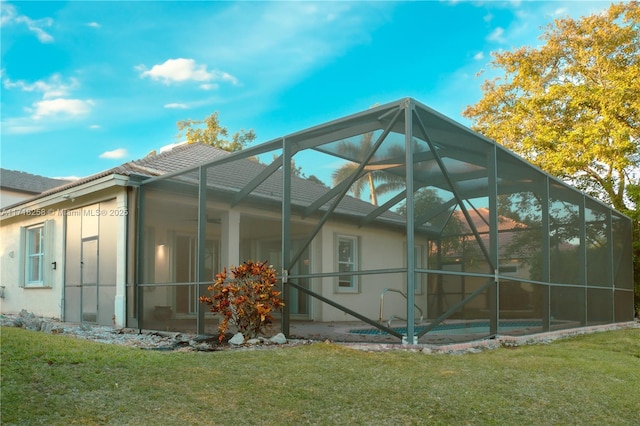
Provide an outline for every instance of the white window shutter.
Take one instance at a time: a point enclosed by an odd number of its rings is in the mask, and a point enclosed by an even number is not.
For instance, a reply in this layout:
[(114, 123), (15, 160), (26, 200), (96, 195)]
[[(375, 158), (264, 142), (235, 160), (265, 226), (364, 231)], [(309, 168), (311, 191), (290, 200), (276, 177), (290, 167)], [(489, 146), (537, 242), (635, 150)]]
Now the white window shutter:
[(54, 257), (55, 227), (55, 220), (48, 220), (44, 222), (44, 226), (43, 233), (44, 231), (43, 243), (44, 247), (43, 260), (43, 286), (48, 287), (52, 287), (53, 283), (52, 262), (55, 261)]

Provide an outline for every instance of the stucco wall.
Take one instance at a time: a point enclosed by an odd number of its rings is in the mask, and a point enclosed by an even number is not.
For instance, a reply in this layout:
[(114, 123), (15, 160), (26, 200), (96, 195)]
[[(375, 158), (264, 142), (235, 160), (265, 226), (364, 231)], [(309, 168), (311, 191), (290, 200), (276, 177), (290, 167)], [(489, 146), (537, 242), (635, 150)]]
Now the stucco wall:
[[(109, 242), (108, 246), (101, 247), (103, 262), (99, 278), (117, 286), (114, 292), (124, 297), (126, 274), (126, 265), (123, 260), (126, 253), (126, 215), (118, 215), (115, 210), (126, 211), (126, 189), (120, 186), (106, 186), (106, 188), (83, 195), (65, 197), (64, 193), (36, 202), (25, 203), (9, 215), (5, 215), (0, 223), (0, 285), (4, 286), (4, 298), (0, 300), (0, 308), (3, 313), (16, 313), (24, 309), (37, 315), (64, 319), (65, 313), (64, 303), (67, 265), (66, 240), (69, 212), (86, 207), (105, 209), (108, 217), (104, 222), (107, 226), (100, 229), (104, 242)], [(21, 242), (21, 228), (45, 223), (47, 222), (46, 245), (44, 286), (40, 287), (19, 286), (20, 272), (23, 267), (26, 248)], [(99, 302), (110, 310), (108, 321), (111, 325), (115, 305), (114, 296), (110, 294), (109, 300)], [(124, 304), (121, 300), (116, 309), (116, 323), (124, 326)], [(54, 270), (52, 262), (56, 263)]]
[[(336, 239), (339, 235), (358, 237), (358, 258), (360, 270), (398, 269), (406, 266), (406, 240), (401, 233), (372, 228), (356, 228), (330, 223), (323, 227), (320, 264), (315, 266), (325, 272), (337, 271), (336, 256)], [(385, 288), (399, 290), (407, 294), (406, 273), (386, 273), (359, 276), (358, 291), (354, 293), (342, 293), (337, 287), (337, 277), (322, 278), (322, 295), (371, 319), (378, 320), (380, 316), (380, 306), (381, 296)], [(385, 293), (383, 319), (387, 319), (392, 315), (406, 317), (407, 300), (399, 294), (392, 292)], [(324, 304), (321, 314), (313, 316), (316, 321), (352, 321), (357, 319), (333, 307)], [(416, 304), (424, 309), (426, 305), (424, 291), (416, 296)], [(416, 244), (422, 244), (419, 240)]]
[(35, 194), (23, 193), (25, 192), (16, 191), (4, 188), (0, 189), (0, 207), (3, 208), (33, 197)]
[[(21, 215), (10, 220), (4, 220), (1, 224), (0, 261), (1, 268), (0, 277), (0, 285), (4, 286), (4, 299), (1, 299), (3, 313), (17, 313), (23, 309), (47, 317), (61, 318), (61, 305), (63, 286), (63, 267), (64, 251), (63, 216), (58, 215), (57, 210), (41, 209), (34, 209), (29, 212), (29, 216)], [(49, 263), (42, 266), (49, 269), (45, 275), (44, 287), (19, 287), (19, 274), (24, 247), (20, 247), (20, 239), (21, 227), (27, 227), (42, 224), (50, 220), (53, 225), (49, 229), (53, 232), (47, 238), (52, 239), (48, 246), (52, 250), (48, 259)], [(50, 262), (56, 262), (56, 268), (54, 271)]]

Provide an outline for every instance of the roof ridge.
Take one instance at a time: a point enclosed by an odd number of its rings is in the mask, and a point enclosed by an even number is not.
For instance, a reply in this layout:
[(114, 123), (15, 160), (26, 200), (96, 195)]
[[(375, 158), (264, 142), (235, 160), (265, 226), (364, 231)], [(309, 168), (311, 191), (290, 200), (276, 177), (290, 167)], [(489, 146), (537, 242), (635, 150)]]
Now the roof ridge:
[(154, 150), (152, 151), (144, 157), (136, 160), (133, 160), (132, 163), (139, 164), (152, 161), (158, 159), (164, 159), (180, 153), (180, 152), (200, 146), (210, 148), (219, 151), (229, 153), (229, 152), (216, 147), (212, 145), (200, 142), (188, 143), (190, 142), (185, 142), (172, 147), (173, 148), (153, 154), (150, 154), (156, 151)]
[(72, 181), (69, 179), (55, 178), (36, 174), (18, 170), (4, 168), (0, 168), (0, 171), (15, 173), (26, 175), (42, 179), (57, 181)]

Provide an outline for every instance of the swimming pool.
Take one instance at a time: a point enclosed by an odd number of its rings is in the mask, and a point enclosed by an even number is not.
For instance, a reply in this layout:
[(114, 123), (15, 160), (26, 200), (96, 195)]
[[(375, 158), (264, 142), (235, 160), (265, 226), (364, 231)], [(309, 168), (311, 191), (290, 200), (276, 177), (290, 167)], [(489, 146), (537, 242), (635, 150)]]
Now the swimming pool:
[[(490, 321), (475, 321), (471, 322), (444, 324), (440, 324), (428, 332), (427, 335), (455, 335), (478, 334), (489, 334), (490, 326)], [(507, 320), (499, 322), (498, 332), (505, 332), (522, 329), (526, 329), (538, 327), (542, 327), (542, 322), (534, 320)], [(364, 335), (389, 335), (386, 332), (376, 328), (368, 328), (364, 329), (353, 329), (349, 330), (350, 333)], [(391, 327), (391, 329), (401, 334), (406, 335), (408, 327), (404, 327)], [(418, 334), (427, 328), (428, 325), (416, 325), (414, 328), (416, 334)]]

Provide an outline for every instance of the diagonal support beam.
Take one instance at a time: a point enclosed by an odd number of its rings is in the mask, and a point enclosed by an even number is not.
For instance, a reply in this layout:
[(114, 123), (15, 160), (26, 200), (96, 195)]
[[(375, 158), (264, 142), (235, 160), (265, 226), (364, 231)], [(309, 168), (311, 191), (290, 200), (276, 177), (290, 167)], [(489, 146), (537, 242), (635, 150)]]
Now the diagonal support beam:
[[(329, 191), (325, 192), (321, 197), (319, 197), (311, 204), (306, 208), (302, 216), (303, 219), (310, 216), (314, 213), (323, 205), (338, 195), (347, 192), (349, 187), (347, 180), (341, 182)], [(345, 187), (348, 189), (345, 192)]]
[(231, 207), (238, 205), (241, 201), (265, 180), (274, 173), (281, 167), (283, 160), (282, 155), (276, 159), (260, 173), (253, 179), (239, 192), (234, 196), (231, 203)]
[(394, 330), (364, 316), (323, 296), (297, 284), (290, 281), (288, 284), (293, 287), (331, 306), (344, 312), (385, 332), (401, 339), (404, 337), (402, 334)]
[(296, 254), (291, 259), (289, 265), (286, 265), (285, 269), (291, 269), (291, 266), (297, 262), (311, 242), (326, 222), (330, 216), (337, 207), (348, 191), (351, 186), (360, 175), (367, 163), (373, 156), (386, 137), (390, 132), (401, 113), (403, 110), (398, 110), (389, 124), (380, 136), (370, 151), (360, 164), (357, 170), (352, 175), (350, 179), (346, 179), (347, 183), (340, 193), (337, 196), (323, 216), (313, 229)]
[(463, 306), (479, 295), (492, 285), (496, 284), (495, 283), (494, 279), (488, 279), (486, 283), (481, 286), (468, 296), (464, 299), (453, 306), (443, 314), (434, 320), (424, 329), (416, 336), (419, 338), (426, 334), (437, 326), (443, 321), (456, 312)]
[(492, 272), (498, 267), (492, 259), (488, 250), (484, 244), (476, 227), (467, 209), (464, 204), (464, 200), (462, 199), (455, 183), (449, 175), (446, 167), (435, 146), (431, 140), (425, 127), (419, 116), (416, 113), (415, 117), (418, 124), (423, 133), (425, 141), (427, 142), (442, 173), (453, 194), (456, 199), (461, 210), (486, 260), (492, 268)]
[(359, 225), (361, 227), (371, 222), (376, 218), (382, 214), (387, 211), (393, 206), (402, 200), (406, 198), (406, 190), (404, 190), (398, 194), (382, 205), (381, 205), (362, 219)]

